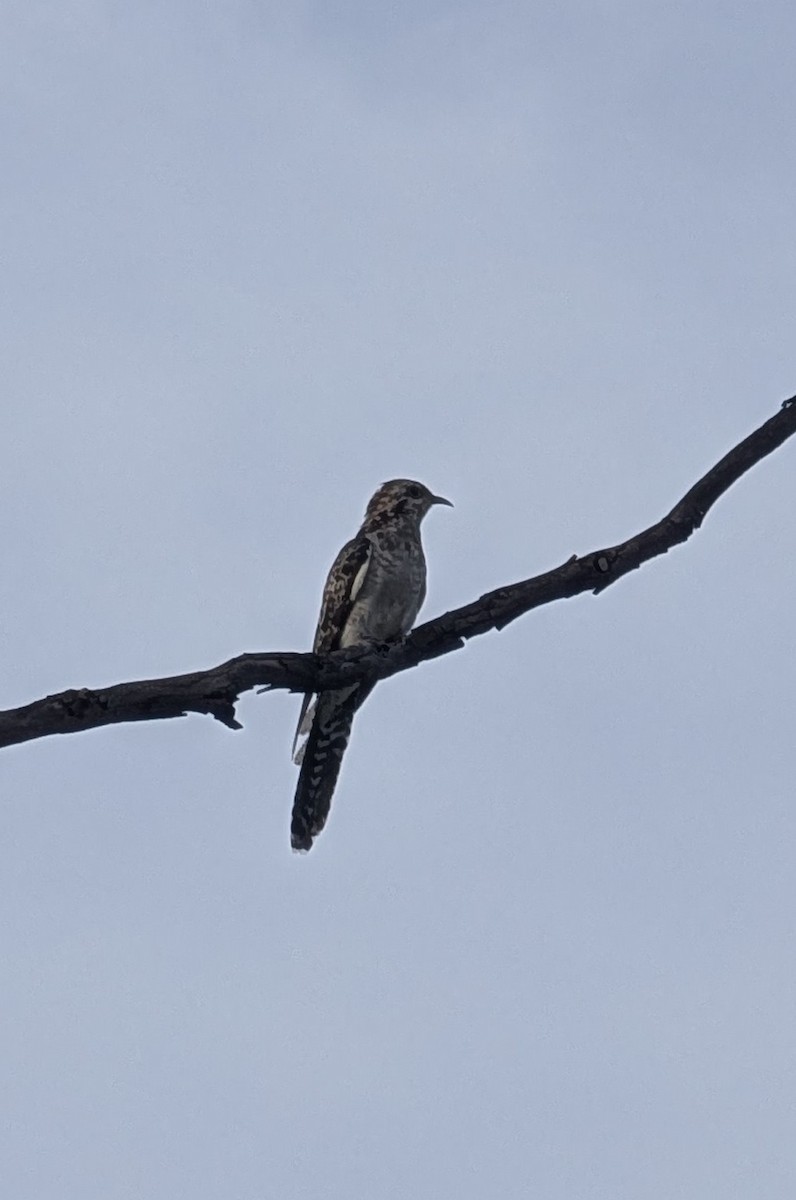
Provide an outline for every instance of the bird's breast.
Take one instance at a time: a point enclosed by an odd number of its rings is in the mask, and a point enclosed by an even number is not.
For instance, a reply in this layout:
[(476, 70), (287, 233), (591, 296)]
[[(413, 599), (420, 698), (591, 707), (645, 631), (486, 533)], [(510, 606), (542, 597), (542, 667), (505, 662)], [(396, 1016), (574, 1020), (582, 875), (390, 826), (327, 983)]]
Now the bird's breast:
[(374, 545), (368, 570), (346, 624), (341, 641), (341, 647), (351, 646), (362, 642), (391, 640), (408, 632), (414, 622), (425, 595), (426, 568), (421, 544), (411, 539), (398, 537), (394, 537), (386, 544)]

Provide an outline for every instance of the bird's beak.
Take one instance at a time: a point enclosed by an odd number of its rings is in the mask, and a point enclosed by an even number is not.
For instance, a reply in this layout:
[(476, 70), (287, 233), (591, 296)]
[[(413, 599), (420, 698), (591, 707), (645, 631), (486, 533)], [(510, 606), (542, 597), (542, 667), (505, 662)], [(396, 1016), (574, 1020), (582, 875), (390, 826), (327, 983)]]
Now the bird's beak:
[(453, 507), (453, 505), (451, 501), (445, 498), (438, 496), (434, 495), (431, 499), (431, 505), (438, 504)]

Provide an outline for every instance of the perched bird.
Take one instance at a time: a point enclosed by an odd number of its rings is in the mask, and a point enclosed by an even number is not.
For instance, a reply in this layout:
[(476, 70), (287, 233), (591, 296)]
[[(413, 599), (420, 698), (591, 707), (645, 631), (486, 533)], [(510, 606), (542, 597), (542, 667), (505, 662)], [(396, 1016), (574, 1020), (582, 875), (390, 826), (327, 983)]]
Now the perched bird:
[[(423, 484), (401, 478), (382, 484), (369, 501), (363, 522), (357, 534), (340, 550), (327, 577), (313, 647), (316, 654), (354, 646), (381, 643), (405, 636), (411, 628), (426, 594), (426, 565), (420, 535), (420, 523), (433, 505), (452, 503), (431, 493)], [(357, 683), (344, 689), (321, 693), (315, 700), (305, 695), (293, 745), (294, 761), (301, 766), (292, 812), (291, 843), (294, 850), (308, 851), (325, 824), (355, 713), (374, 685)], [(306, 742), (296, 751), (298, 740), (306, 734)]]

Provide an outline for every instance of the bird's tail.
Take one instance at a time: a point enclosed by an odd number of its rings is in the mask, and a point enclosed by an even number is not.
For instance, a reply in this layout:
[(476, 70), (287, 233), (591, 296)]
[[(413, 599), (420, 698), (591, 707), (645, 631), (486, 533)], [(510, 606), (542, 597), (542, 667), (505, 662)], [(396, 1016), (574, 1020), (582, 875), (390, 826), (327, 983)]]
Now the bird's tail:
[(371, 689), (357, 685), (345, 689), (321, 694), (303, 717), (303, 725), (311, 717), (307, 740), (301, 752), (301, 768), (293, 805), (291, 825), (291, 846), (296, 851), (308, 851), (326, 823), (343, 756), (347, 746), (355, 713)]
[(303, 760), (308, 737), (314, 721), (317, 701), (309, 694), (304, 694), (302, 705), (292, 747), (292, 759), (295, 764), (300, 766)]

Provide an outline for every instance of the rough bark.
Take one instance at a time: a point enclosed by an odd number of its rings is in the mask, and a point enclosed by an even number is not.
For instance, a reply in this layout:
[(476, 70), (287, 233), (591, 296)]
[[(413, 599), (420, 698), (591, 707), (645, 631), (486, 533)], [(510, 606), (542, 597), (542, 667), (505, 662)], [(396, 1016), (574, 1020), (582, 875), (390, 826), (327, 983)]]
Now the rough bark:
[(622, 543), (573, 558), (551, 571), (495, 590), (417, 627), (402, 644), (370, 649), (352, 649), (321, 656), (310, 653), (280, 652), (243, 654), (213, 668), (182, 675), (124, 683), (103, 688), (70, 690), (0, 713), (0, 748), (57, 733), (69, 733), (117, 723), (178, 717), (191, 712), (209, 714), (233, 730), (241, 727), (235, 716), (235, 705), (241, 693), (256, 687), (306, 692), (338, 688), (358, 679), (379, 680), (462, 647), (467, 639), (505, 626), (536, 607), (588, 591), (598, 594), (629, 572), (687, 540), (700, 525), (710, 508), (739, 478), (796, 432), (796, 396), (784, 402), (782, 409), (728, 453), (690, 489), (659, 522)]

